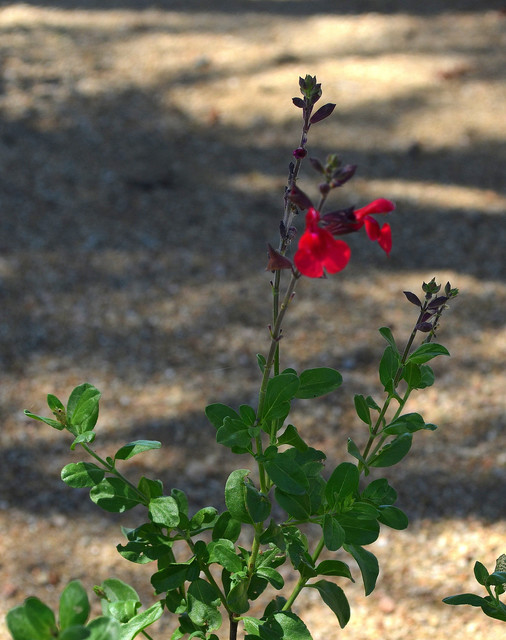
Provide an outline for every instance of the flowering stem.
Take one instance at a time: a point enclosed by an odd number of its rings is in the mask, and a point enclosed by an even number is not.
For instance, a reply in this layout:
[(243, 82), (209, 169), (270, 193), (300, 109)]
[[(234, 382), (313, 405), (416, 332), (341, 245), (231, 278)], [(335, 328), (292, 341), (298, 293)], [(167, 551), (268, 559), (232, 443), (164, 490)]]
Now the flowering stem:
[(257, 413), (257, 423), (261, 422), (265, 401), (266, 390), (281, 334), (281, 328), (284, 317), (290, 302), (293, 296), (296, 285), (301, 274), (296, 271), (292, 271), (292, 275), (277, 315), (275, 324), (271, 330), (271, 343), (268, 356), (264, 368), (262, 380), (259, 393), (259, 399)]

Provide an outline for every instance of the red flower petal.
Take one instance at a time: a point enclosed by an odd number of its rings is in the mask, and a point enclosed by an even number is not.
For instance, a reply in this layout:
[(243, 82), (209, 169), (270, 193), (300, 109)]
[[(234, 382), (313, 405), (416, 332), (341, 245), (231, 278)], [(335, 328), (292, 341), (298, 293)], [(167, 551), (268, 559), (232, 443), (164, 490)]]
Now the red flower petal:
[(380, 198), (363, 207), (354, 211), (357, 220), (362, 220), (366, 215), (379, 213), (377, 214), (387, 213), (395, 209), (395, 204), (387, 199)]
[(330, 232), (318, 226), (320, 215), (314, 208), (310, 208), (306, 215), (306, 230), (299, 240), (298, 249), (294, 257), (294, 264), (302, 275), (314, 278), (324, 276), (324, 268), (330, 273), (335, 273), (343, 269), (348, 263), (351, 252), (347, 244), (340, 240), (335, 240)]
[(381, 234), (380, 227), (379, 223), (375, 219), (370, 216), (366, 216), (364, 219), (365, 228), (368, 236), (373, 242), (379, 240)]
[(344, 269), (350, 260), (351, 251), (348, 245), (343, 240), (334, 240), (332, 237), (332, 245), (327, 246), (327, 253), (322, 263), (327, 272), (331, 274), (336, 273)]
[(391, 230), (390, 225), (386, 224), (381, 228), (380, 234), (380, 238), (377, 240), (380, 246), (388, 255), (392, 248), (392, 241)]

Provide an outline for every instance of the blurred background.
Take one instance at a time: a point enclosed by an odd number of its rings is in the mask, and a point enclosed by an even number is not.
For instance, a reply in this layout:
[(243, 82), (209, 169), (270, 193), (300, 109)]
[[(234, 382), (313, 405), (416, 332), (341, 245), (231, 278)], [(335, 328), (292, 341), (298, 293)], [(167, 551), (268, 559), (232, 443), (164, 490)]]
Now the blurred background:
[[(362, 234), (349, 237), (353, 260), (345, 271), (326, 280), (302, 280), (287, 323), (281, 351), (285, 367), (332, 366), (344, 373), (344, 386), (330, 397), (296, 404), (293, 421), (313, 446), (326, 450), (329, 470), (346, 457), (347, 436), (363, 443), (367, 437), (353, 412), (353, 393), (380, 395), (376, 368), (385, 344), (376, 329), (391, 325), (399, 343), (406, 341), (417, 314), (401, 291), (419, 292), (423, 280), (449, 281), (462, 291), (443, 319), (439, 339), (453, 355), (435, 362), (436, 386), (411, 398), (409, 408), (440, 426), (436, 432), (417, 433), (412, 451), (399, 468), (385, 470), (411, 520), (407, 532), (385, 531), (371, 550), (381, 559), (377, 590), (366, 600), (359, 582), (348, 589), (353, 615), (345, 636), (354, 640), (379, 637), (428, 639), (495, 640), (504, 637), (504, 626), (473, 609), (442, 605), (443, 596), (479, 590), (471, 571), (477, 558), (492, 570), (497, 556), (506, 551), (505, 253), (506, 69), (506, 3), (480, 0), (426, 1), (232, 0), (146, 2), (57, 0), (0, 5), (0, 615), (32, 594), (54, 606), (67, 580), (78, 578), (89, 588), (112, 575), (132, 583), (150, 605), (149, 566), (130, 565), (114, 549), (123, 540), (118, 525), (137, 526), (142, 515), (134, 511), (119, 517), (106, 514), (59, 480), (61, 466), (83, 458), (64, 435), (24, 417), (23, 408), (46, 415), (45, 395), (52, 392), (65, 400), (74, 386), (88, 380), (103, 392), (96, 450), (108, 456), (126, 441), (143, 438), (160, 440), (164, 448), (133, 459), (128, 470), (133, 479), (147, 473), (187, 492), (193, 509), (222, 503), (222, 484), (238, 462), (219, 448), (202, 411), (208, 402), (254, 403), (259, 380), (255, 354), (267, 350), (270, 315), (270, 274), (265, 272), (267, 241), (276, 244), (288, 164), (300, 137), (300, 110), (292, 105), (300, 76), (316, 75), (323, 88), (322, 102), (336, 102), (335, 114), (310, 130), (309, 155), (322, 159), (334, 152), (359, 167), (355, 179), (331, 195), (329, 207), (361, 206), (380, 196), (394, 200), (398, 209), (389, 216), (395, 245), (389, 258)], [(338, 637), (336, 619), (309, 594), (302, 599), (298, 609), (316, 640)], [(299, 185), (316, 199), (318, 176), (306, 162)], [(0, 639), (8, 638), (1, 622)]]

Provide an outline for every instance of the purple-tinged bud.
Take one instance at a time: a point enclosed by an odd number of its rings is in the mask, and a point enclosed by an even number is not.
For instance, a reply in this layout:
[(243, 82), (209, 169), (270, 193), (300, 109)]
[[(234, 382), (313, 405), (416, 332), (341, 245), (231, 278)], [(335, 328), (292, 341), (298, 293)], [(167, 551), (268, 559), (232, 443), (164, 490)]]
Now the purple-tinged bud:
[(322, 174), (326, 173), (322, 164), (317, 158), (311, 157), (308, 159), (315, 170)]
[(291, 98), (294, 105), (300, 108), (304, 108), (305, 107), (305, 103), (304, 102), (301, 98), (297, 97)]
[(428, 322), (421, 322), (416, 325), (415, 328), (419, 331), (426, 333), (430, 332), (433, 328), (432, 324)]
[(331, 188), (329, 184), (327, 183), (321, 183), (319, 186), (319, 190), (322, 195), (326, 195), (330, 192)]
[(307, 154), (307, 150), (302, 147), (299, 147), (293, 151), (293, 156), (297, 159), (299, 160), (304, 158)]
[(357, 169), (357, 165), (348, 164), (334, 172), (331, 183), (333, 187), (340, 187), (353, 177)]

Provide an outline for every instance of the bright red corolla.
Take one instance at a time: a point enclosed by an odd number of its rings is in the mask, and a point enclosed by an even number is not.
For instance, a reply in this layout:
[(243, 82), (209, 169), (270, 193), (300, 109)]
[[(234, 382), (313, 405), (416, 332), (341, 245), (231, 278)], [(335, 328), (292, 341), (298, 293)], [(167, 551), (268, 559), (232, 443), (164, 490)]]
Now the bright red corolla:
[(386, 224), (380, 226), (376, 219), (372, 217), (372, 214), (380, 214), (387, 213), (395, 209), (394, 203), (384, 198), (375, 200), (366, 206), (356, 210), (352, 208), (344, 210), (328, 213), (323, 216), (322, 221), (325, 229), (329, 231), (332, 235), (343, 235), (357, 231), (364, 226), (367, 234), (370, 239), (377, 242), (384, 251), (389, 254), (392, 247), (392, 242), (390, 225)]
[(311, 207), (306, 214), (306, 229), (299, 241), (298, 249), (294, 257), (295, 266), (302, 275), (315, 278), (323, 276), (325, 271), (331, 274), (339, 271), (345, 268), (350, 258), (351, 250), (345, 242), (340, 240), (335, 240), (329, 231), (319, 226), (320, 213)]

